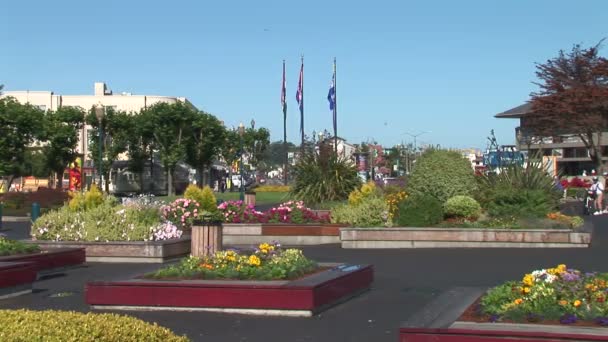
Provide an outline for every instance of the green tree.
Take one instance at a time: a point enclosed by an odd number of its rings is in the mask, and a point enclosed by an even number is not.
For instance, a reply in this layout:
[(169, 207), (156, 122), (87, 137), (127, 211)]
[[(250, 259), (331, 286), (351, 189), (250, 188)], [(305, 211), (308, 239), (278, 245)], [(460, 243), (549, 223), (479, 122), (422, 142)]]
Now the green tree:
[[(283, 141), (276, 141), (269, 144), (260, 161), (272, 168), (280, 166), (282, 167), (285, 162), (285, 150), (283, 145)], [(296, 145), (290, 142), (287, 142), (287, 150), (295, 149)]]
[(238, 131), (232, 129), (230, 130), (226, 130), (223, 142), (221, 143), (220, 152), (222, 157), (228, 166), (229, 170), (230, 176), (232, 175), (232, 166), (235, 161), (239, 158), (240, 138)]
[[(151, 173), (154, 170), (153, 165), (154, 143), (153, 127), (151, 123), (146, 120), (146, 116), (140, 112), (141, 113), (135, 113), (130, 116), (131, 124), (129, 129), (128, 144), (127, 151), (129, 156), (128, 167), (131, 172), (139, 174), (140, 188), (143, 192), (145, 188), (143, 171), (149, 161)], [(151, 182), (150, 185), (153, 186), (155, 182)], [(153, 191), (152, 187), (150, 190)]]
[(61, 187), (64, 171), (69, 164), (75, 160), (78, 155), (76, 149), (79, 139), (79, 132), (84, 122), (84, 113), (81, 109), (72, 107), (62, 107), (55, 111), (50, 111), (46, 113), (44, 123), (44, 139), (47, 143), (43, 148), (44, 158), (46, 167), (56, 174), (56, 178), (55, 188)]
[(27, 148), (24, 157), (24, 161), (23, 176), (33, 176), (39, 178), (48, 178), (52, 172), (47, 165), (45, 155), (42, 148)]
[(9, 188), (14, 178), (23, 175), (25, 167), (25, 153), (27, 148), (42, 137), (43, 121), (44, 115), (43, 111), (29, 104), (21, 104), (14, 99), (10, 98), (0, 99), (0, 175), (8, 177), (7, 188)]
[(194, 108), (182, 102), (172, 103), (174, 104), (162, 103), (158, 103), (143, 111), (144, 119), (150, 123), (153, 129), (154, 144), (159, 153), (161, 161), (167, 173), (168, 195), (174, 195), (174, 189), (173, 182), (175, 170), (178, 163), (185, 160), (187, 147), (192, 135), (192, 123), (198, 114)]
[(226, 130), (221, 122), (214, 116), (205, 112), (201, 112), (194, 115), (194, 120), (192, 121), (191, 140), (187, 146), (187, 162), (196, 169), (199, 177), (199, 185), (202, 186), (209, 183), (207, 170), (212, 166), (213, 162), (219, 155), (221, 151), (221, 144), (217, 143), (225, 140)]
[(257, 168), (260, 162), (263, 158), (264, 154), (268, 147), (270, 143), (270, 133), (268, 129), (262, 127), (257, 129), (254, 127), (250, 127), (245, 130), (243, 137), (244, 149), (249, 157), (249, 163), (252, 167)]
[[(94, 134), (94, 138), (90, 139), (89, 158), (93, 159), (96, 166), (101, 162), (104, 180), (106, 178), (105, 191), (109, 192), (109, 176), (110, 170), (114, 162), (118, 159), (119, 155), (127, 151), (130, 135), (132, 132), (132, 119), (130, 115), (122, 111), (116, 111), (112, 108), (106, 108), (100, 125), (95, 113), (95, 108), (92, 108), (86, 117), (86, 123), (93, 127)], [(100, 126), (103, 130), (102, 143), (102, 161), (99, 160), (99, 142)]]

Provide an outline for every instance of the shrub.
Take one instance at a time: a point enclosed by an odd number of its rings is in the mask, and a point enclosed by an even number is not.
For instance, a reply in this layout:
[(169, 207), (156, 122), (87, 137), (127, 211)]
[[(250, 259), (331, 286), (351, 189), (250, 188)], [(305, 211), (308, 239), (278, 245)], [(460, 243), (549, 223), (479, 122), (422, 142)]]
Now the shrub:
[(49, 212), (43, 215), (32, 225), (31, 234), (33, 240), (76, 241), (149, 241), (181, 236), (181, 230), (173, 229), (162, 222), (158, 209), (154, 207), (130, 206), (117, 205), (113, 200), (105, 200), (102, 204), (89, 210), (73, 211), (67, 206)]
[(331, 213), (331, 219), (332, 223), (339, 223), (348, 224), (355, 227), (374, 227), (383, 226), (386, 224), (388, 217), (388, 206), (385, 200), (379, 197), (368, 197), (360, 202), (358, 205), (351, 205), (345, 204), (334, 207)]
[(443, 217), (443, 208), (442, 203), (433, 196), (417, 194), (409, 197), (401, 203), (397, 220), (398, 226), (411, 227), (426, 227), (435, 225), (442, 221)]
[(191, 257), (183, 259), (180, 264), (163, 268), (154, 273), (146, 274), (145, 278), (159, 279), (170, 278), (201, 279), (246, 279), (267, 280), (292, 279), (300, 277), (317, 269), (317, 264), (304, 256), (301, 250), (295, 249), (282, 249), (279, 243), (262, 243), (252, 252), (241, 252), (234, 250), (217, 251), (213, 256), (201, 258)]
[(177, 336), (168, 329), (128, 316), (113, 314), (80, 313), (68, 311), (45, 310), (41, 311), (19, 310), (0, 310), (0, 341), (77, 341), (81, 342), (92, 341), (106, 342), (113, 341), (147, 341), (170, 342), (189, 341), (186, 337)]
[(551, 192), (548, 193), (542, 190), (532, 189), (503, 188), (493, 193), (491, 201), (487, 205), (488, 212), (491, 216), (502, 217), (510, 216), (519, 217), (544, 217), (557, 207), (557, 200)]
[(464, 218), (477, 219), (481, 214), (481, 207), (477, 201), (471, 197), (459, 195), (451, 198), (444, 204), (444, 209), (445, 215), (449, 217)]
[(216, 212), (217, 210), (217, 201), (213, 191), (209, 186), (205, 186), (202, 190), (202, 194), (201, 198), (199, 202), (201, 206), (202, 209), (208, 212)]
[(398, 192), (385, 194), (385, 200), (387, 204), (388, 208), (389, 221), (391, 222), (395, 219), (398, 214), (400, 204), (407, 198), (407, 193), (404, 191), (400, 191)]
[(435, 197), (440, 203), (444, 203), (450, 198), (457, 195), (472, 195), (476, 189), (475, 177), (470, 162), (458, 153), (453, 151), (441, 150), (429, 150), (421, 155), (416, 161), (416, 163), (408, 182), (408, 192), (411, 194), (425, 194)]
[(197, 203), (201, 203), (203, 197), (202, 193), (202, 189), (197, 186), (193, 184), (189, 184), (186, 189), (183, 196), (186, 199), (196, 201)]
[(305, 154), (292, 170), (292, 175), (295, 180), (291, 192), (293, 197), (304, 201), (309, 204), (315, 204), (330, 201), (345, 200), (351, 192), (359, 186), (360, 182), (355, 165), (351, 160), (330, 154), (329, 156), (321, 156), (314, 154)]
[(286, 185), (264, 185), (254, 188), (255, 192), (289, 192), (291, 191), (291, 187)]
[(80, 192), (70, 192), (69, 194), (71, 198), (69, 202), (69, 208), (74, 211), (83, 210), (89, 210), (94, 208), (98, 206), (104, 202), (104, 195), (95, 184), (92, 184), (89, 190), (84, 193)]
[(370, 197), (377, 197), (381, 194), (375, 183), (370, 181), (362, 185), (360, 189), (356, 189), (351, 192), (348, 197), (348, 203), (351, 205), (358, 205), (364, 200)]

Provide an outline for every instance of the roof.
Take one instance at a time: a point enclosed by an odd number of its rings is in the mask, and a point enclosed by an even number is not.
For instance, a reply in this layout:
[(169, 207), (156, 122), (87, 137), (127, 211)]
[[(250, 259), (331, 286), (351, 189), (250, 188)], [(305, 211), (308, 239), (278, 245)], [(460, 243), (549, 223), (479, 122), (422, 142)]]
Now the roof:
[(521, 105), (513, 108), (501, 113), (496, 114), (494, 118), (520, 118), (525, 115), (531, 112), (532, 108), (532, 104), (529, 102), (526, 103)]

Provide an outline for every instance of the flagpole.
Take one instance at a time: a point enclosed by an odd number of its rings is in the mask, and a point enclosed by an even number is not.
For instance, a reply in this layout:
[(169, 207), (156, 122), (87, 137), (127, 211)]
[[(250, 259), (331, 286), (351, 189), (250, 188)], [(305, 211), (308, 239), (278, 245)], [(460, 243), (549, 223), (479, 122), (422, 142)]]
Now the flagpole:
[(334, 81), (333, 79), (334, 85), (334, 95), (335, 101), (334, 99), (333, 117), (334, 139), (334, 152), (336, 156), (337, 159), (338, 155), (337, 148), (338, 143), (337, 126), (337, 92), (336, 65), (336, 59), (334, 56), (333, 70), (334, 76), (333, 74)]
[(284, 185), (287, 185), (288, 179), (287, 169), (288, 165), (288, 153), (286, 137), (287, 137), (287, 131), (286, 118), (287, 116), (286, 97), (285, 70), (285, 60), (283, 60), (283, 72), (282, 95), (282, 101), (283, 101), (282, 105), (284, 124), (284, 138), (283, 142), (284, 156), (284, 164), (283, 171), (284, 181)]
[(300, 105), (301, 123), (301, 142), (302, 156), (304, 152), (305, 137), (304, 130), (304, 71), (303, 73), (304, 67), (304, 58), (302, 54), (301, 56), (301, 76), (300, 74), (301, 80), (301, 101)]

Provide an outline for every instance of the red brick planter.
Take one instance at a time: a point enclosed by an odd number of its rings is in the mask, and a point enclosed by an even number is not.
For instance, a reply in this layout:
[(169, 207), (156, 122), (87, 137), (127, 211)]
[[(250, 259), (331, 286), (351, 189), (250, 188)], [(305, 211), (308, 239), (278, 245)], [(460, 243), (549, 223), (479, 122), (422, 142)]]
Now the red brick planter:
[(276, 281), (201, 280), (165, 281), (141, 279), (133, 279), (125, 281), (105, 282), (91, 282), (86, 285), (86, 302), (94, 308), (101, 309), (198, 311), (214, 311), (268, 315), (310, 316), (370, 288), (373, 278), (373, 267), (369, 265), (320, 264), (331, 268), (296, 280)]
[(462, 342), (468, 341), (475, 342), (505, 342), (574, 341), (608, 341), (608, 328), (600, 327), (584, 327), (580, 326), (502, 323), (481, 323), (458, 321), (464, 311), (480, 297), (485, 292), (485, 288), (471, 288), (464, 287), (450, 289), (442, 294), (408, 320), (402, 324), (399, 334), (399, 342)]
[(29, 262), (0, 262), (0, 299), (15, 296), (17, 295), (31, 292), (32, 284), (36, 279), (37, 275), (36, 269), (34, 264)]
[(35, 272), (47, 273), (59, 269), (67, 267), (79, 265), (85, 262), (85, 250), (81, 248), (52, 248), (50, 249), (43, 249), (40, 253), (5, 256), (0, 257), (0, 263), (7, 262), (29, 262), (33, 265)]

